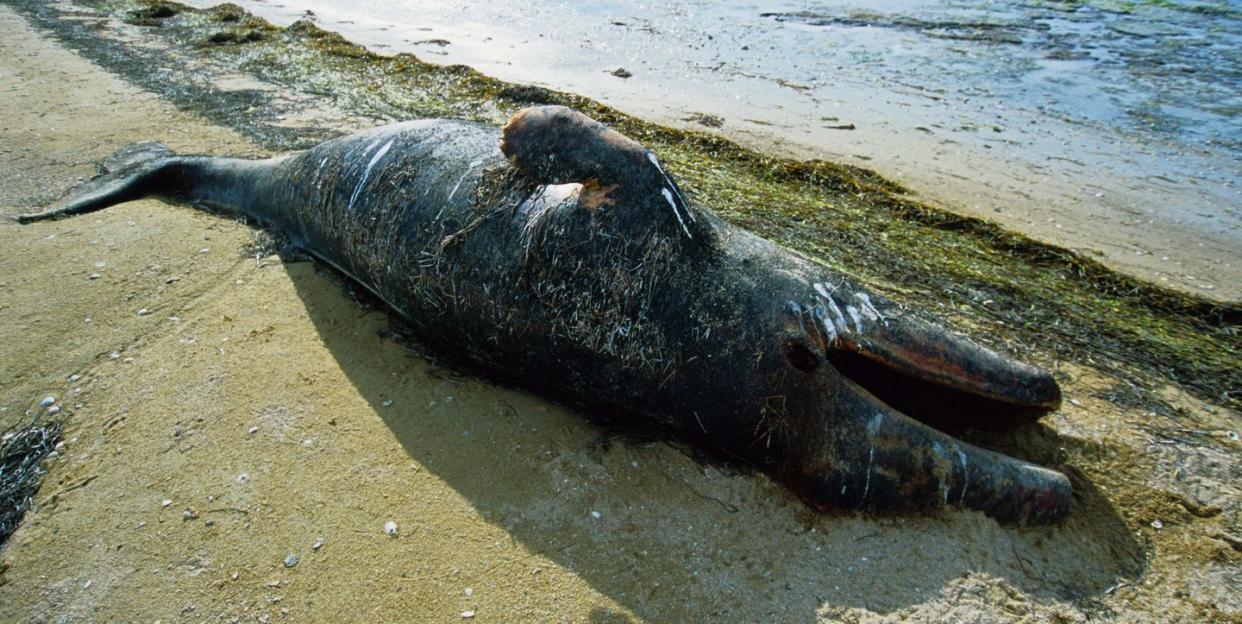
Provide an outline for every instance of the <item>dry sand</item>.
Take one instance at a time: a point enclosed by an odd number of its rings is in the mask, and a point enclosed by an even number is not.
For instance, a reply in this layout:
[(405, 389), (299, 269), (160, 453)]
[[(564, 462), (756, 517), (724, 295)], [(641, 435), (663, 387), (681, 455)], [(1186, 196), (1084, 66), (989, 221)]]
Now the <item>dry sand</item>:
[[(33, 512), (0, 554), (0, 621), (460, 621), (472, 612), (474, 621), (1057, 621), (1242, 621), (1238, 512), (1238, 415), (1167, 390), (1165, 398), (1186, 410), (1175, 424), (1204, 434), (1187, 441), (1161, 439), (1150, 427), (1165, 418), (1091, 397), (1117, 381), (1067, 362), (1059, 371), (1070, 402), (1047, 423), (1062, 438), (1077, 490), (1073, 514), (1060, 528), (1006, 528), (977, 513), (955, 512), (932, 518), (820, 517), (761, 475), (733, 474), (696, 462), (669, 444), (616, 440), (567, 409), (433, 366), (385, 336), (388, 319), (350, 299), (335, 279), (308, 262), (290, 263), (250, 251), (256, 233), (243, 225), (183, 208), (143, 200), (77, 219), (33, 226), (0, 223), (0, 425), (20, 423), (50, 393), (66, 407), (66, 448), (53, 462)], [(143, 92), (38, 33), (6, 6), (0, 11), (0, 216), (44, 207), (116, 148), (138, 140), (161, 140), (176, 150), (256, 155), (257, 147)]]

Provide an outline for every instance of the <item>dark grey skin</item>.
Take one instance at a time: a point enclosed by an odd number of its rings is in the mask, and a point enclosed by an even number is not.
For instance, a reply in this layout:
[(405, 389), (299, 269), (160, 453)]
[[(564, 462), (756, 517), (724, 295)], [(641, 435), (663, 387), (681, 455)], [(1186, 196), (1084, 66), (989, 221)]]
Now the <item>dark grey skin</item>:
[(899, 306), (688, 202), (654, 155), (632, 140), (568, 108), (536, 106), (516, 115), (503, 130), (460, 121), (434, 120), (395, 124), (347, 136), (291, 156), (260, 161), (176, 155), (149, 145), (120, 154), (109, 171), (55, 210), (19, 218), (24, 222), (72, 215), (147, 196), (208, 206), (246, 216), (363, 284), (404, 318), (431, 349), (500, 377), (639, 426), (667, 426), (728, 456), (760, 466), (820, 509), (926, 512), (950, 506), (978, 510), (1004, 521), (1044, 525), (1066, 515), (1072, 491), (1063, 474), (964, 443), (902, 413), (873, 394), (913, 409), (926, 404), (924, 420), (967, 412), (1008, 427), (1059, 405), (1060, 391), (1050, 375), (951, 335)]

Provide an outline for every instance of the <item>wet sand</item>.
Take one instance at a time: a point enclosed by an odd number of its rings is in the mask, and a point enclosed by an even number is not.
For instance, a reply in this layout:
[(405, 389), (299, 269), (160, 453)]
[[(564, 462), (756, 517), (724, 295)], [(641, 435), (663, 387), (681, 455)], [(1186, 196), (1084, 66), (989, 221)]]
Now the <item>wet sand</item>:
[[(667, 443), (615, 438), (567, 409), (433, 366), (387, 336), (387, 317), (349, 298), (334, 277), (312, 265), (254, 252), (251, 228), (184, 208), (143, 200), (74, 220), (24, 227), (0, 220), (0, 421), (6, 426), (25, 420), (43, 396), (57, 396), (66, 409), (66, 448), (56, 460), (25, 524), (1, 552), (0, 619), (7, 621), (281, 621), (377, 620), (471, 621), (933, 621), (1238, 620), (1242, 615), (1239, 587), (1238, 470), (1237, 414), (1165, 388), (1161, 396), (1183, 410), (1175, 419), (1098, 398), (1118, 381), (1077, 363), (1059, 366), (1069, 403), (1046, 423), (1058, 435), (1078, 493), (1070, 520), (1055, 529), (1006, 528), (978, 514), (960, 512), (927, 519), (818, 516), (768, 479), (699, 463)], [(191, 152), (260, 154), (258, 146), (117, 78), (41, 34), (7, 7), (0, 7), (0, 191), (0, 215), (9, 216), (45, 206), (119, 146), (152, 138)], [(1181, 441), (1162, 438), (1171, 426), (1204, 433)], [(240, 74), (248, 88), (278, 89)]]

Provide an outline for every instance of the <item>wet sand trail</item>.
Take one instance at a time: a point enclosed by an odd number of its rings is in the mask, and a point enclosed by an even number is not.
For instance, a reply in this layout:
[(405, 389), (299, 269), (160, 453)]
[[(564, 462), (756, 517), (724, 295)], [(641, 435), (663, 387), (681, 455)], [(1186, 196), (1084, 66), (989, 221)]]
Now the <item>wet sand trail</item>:
[[(1056, 368), (1068, 402), (1057, 413), (1008, 437), (969, 431), (972, 440), (1068, 471), (1077, 490), (1069, 520), (1056, 528), (1004, 527), (979, 514), (958, 512), (923, 519), (817, 514), (764, 476), (700, 460), (665, 440), (614, 432), (538, 397), (468, 377), (426, 359), (377, 306), (357, 299), (340, 277), (303, 259), (274, 254), (272, 242), (245, 225), (180, 207), (142, 200), (74, 220), (24, 227), (0, 220), (0, 425), (26, 422), (48, 394), (64, 405), (65, 441), (25, 523), (0, 552), (0, 619), (7, 621), (333, 621), (825, 621), (1054, 621), (1240, 618), (1238, 417), (1226, 395), (1211, 403), (1203, 390), (1158, 380), (1089, 352), (1078, 358), (1038, 344), (1026, 355)], [(223, 43), (184, 47), (156, 34), (159, 5), (57, 3), (0, 5), (0, 167), (0, 215), (8, 217), (49, 204), (114, 150), (135, 141), (158, 140), (181, 152), (264, 155), (386, 120), (346, 86), (319, 82), (307, 64), (307, 90), (292, 89), (249, 60), (212, 55), (251, 36), (275, 40), (279, 34), (227, 8), (207, 15), (176, 8), (177, 19), (202, 20)], [(951, 299), (940, 312), (987, 336), (995, 320)], [(689, 175), (702, 202), (727, 201), (728, 192)], [(773, 235), (800, 226), (762, 215), (744, 216)], [(474, 104), (440, 100), (444, 114), (478, 115)], [(361, 54), (344, 42), (315, 35), (342, 54)], [(1213, 337), (1217, 357), (1228, 360), (1234, 345)], [(920, 292), (882, 279), (881, 284), (918, 301)], [(419, 80), (450, 87), (450, 78), (432, 72)], [(162, 56), (183, 73), (147, 61)]]

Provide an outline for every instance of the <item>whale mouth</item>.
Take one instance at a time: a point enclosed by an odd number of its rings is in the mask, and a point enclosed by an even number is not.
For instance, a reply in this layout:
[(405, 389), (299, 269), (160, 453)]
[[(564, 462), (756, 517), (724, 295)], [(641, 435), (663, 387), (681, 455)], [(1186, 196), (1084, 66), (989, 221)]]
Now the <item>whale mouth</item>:
[(877, 399), (897, 411), (937, 429), (949, 432), (971, 429), (1000, 430), (1034, 422), (1056, 408), (1043, 405), (1036, 405), (984, 395), (961, 387), (912, 375), (890, 364), (851, 350), (833, 348), (826, 353), (829, 363), (842, 375), (860, 386)]
[(854, 326), (840, 325), (838, 333), (820, 343), (823, 355), (838, 373), (855, 383), (885, 405), (935, 428), (973, 428), (992, 429), (1009, 428), (1030, 422), (1059, 407), (1061, 399), (1059, 386), (1051, 374), (1027, 364), (1011, 359), (913, 315), (881, 317), (869, 323), (859, 318)]

